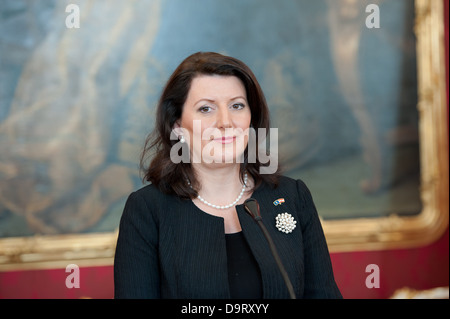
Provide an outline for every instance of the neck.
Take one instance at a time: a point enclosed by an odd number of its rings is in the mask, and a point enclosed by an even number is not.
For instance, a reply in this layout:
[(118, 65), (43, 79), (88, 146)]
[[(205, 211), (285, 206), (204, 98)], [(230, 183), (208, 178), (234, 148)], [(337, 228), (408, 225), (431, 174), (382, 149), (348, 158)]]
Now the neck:
[(240, 178), (240, 169), (239, 165), (226, 166), (222, 167), (208, 167), (200, 165), (193, 166), (197, 178), (201, 186), (199, 193), (203, 198), (212, 200), (217, 199), (221, 199), (220, 201), (228, 202), (227, 200), (236, 198), (242, 188), (242, 184)]

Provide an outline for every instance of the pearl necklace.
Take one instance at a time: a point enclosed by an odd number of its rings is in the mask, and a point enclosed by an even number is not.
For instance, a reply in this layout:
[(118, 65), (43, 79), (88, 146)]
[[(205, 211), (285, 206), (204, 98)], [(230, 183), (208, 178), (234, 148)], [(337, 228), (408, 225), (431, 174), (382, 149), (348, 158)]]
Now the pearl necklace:
[[(226, 205), (215, 205), (210, 203), (204, 199), (199, 195), (197, 197), (200, 201), (208, 206), (209, 206), (216, 209), (227, 209), (235, 205), (242, 197), (246, 187), (247, 179), (247, 172), (245, 172), (244, 177), (244, 183), (241, 191), (235, 201), (230, 204)], [(189, 181), (188, 180), (188, 184), (192, 189), (192, 187)]]

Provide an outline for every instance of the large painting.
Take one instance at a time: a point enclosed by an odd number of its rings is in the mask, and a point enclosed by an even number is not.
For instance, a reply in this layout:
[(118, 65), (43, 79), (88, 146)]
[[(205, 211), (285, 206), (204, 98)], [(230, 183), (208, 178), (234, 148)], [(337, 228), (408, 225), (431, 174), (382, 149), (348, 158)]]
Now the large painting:
[[(303, 179), (310, 188), (322, 219), (328, 221), (395, 216), (419, 216), (424, 206), (421, 193), (420, 118), (418, 110), (418, 81), (415, 24), (416, 14), (415, 2), (411, 0), (382, 1), (320, 0), (244, 0), (215, 1), (201, 0), (143, 0), (139, 1), (87, 0), (59, 1), (53, 0), (22, 1), (6, 0), (0, 3), (0, 239), (25, 239), (40, 236), (104, 234), (108, 236), (116, 231), (125, 201), (130, 192), (143, 186), (138, 169), (139, 157), (146, 135), (152, 130), (157, 100), (168, 76), (185, 57), (197, 51), (215, 51), (236, 57), (246, 62), (255, 73), (266, 95), (271, 114), (272, 127), (278, 128), (280, 167), (285, 175)], [(368, 24), (371, 14), (378, 14), (378, 25)], [(366, 10), (374, 5), (378, 10)]]

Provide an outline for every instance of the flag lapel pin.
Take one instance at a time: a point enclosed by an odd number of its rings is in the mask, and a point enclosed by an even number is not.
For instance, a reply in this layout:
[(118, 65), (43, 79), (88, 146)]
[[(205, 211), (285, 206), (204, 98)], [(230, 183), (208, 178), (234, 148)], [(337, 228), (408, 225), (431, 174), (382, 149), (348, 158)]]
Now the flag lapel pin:
[(285, 199), (284, 198), (280, 198), (276, 200), (272, 203), (276, 206), (280, 205), (285, 202)]

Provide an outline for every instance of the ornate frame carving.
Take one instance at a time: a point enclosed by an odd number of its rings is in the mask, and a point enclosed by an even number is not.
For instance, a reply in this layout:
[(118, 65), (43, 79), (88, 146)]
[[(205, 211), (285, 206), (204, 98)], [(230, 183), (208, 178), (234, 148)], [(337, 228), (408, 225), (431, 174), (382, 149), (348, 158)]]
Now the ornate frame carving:
[[(442, 1), (416, 0), (416, 13), (415, 32), (417, 36), (417, 52), (419, 97), (418, 108), (420, 116), (421, 192), (423, 207), (422, 213), (412, 217), (402, 217), (394, 215), (380, 218), (369, 218), (324, 221), (323, 225), (330, 251), (335, 252), (363, 250), (379, 250), (415, 247), (431, 243), (439, 238), (448, 227), (449, 216), (448, 115), (446, 96), (443, 7)], [(82, 266), (112, 265), (113, 261), (117, 232), (71, 235), (22, 237), (0, 239), (0, 271), (48, 268), (60, 268), (72, 263)]]

